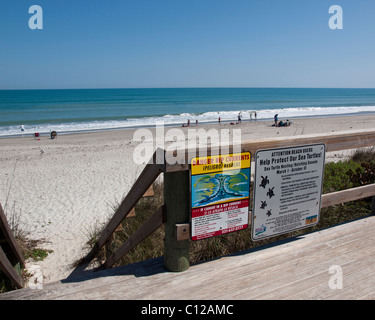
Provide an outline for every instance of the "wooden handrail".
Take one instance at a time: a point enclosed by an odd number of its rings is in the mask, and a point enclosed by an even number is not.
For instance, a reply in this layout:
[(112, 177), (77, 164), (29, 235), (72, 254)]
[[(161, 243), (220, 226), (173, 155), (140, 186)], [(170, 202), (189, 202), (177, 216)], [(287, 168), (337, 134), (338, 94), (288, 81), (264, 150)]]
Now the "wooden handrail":
[[(371, 184), (369, 185), (362, 186), (355, 188), (353, 188), (331, 193), (325, 194), (322, 195), (321, 208), (325, 208), (331, 206), (361, 199), (375, 196), (375, 184)], [(176, 224), (176, 236), (178, 241), (188, 240), (190, 236), (190, 223), (185, 223), (183, 224)], [(375, 212), (372, 213), (375, 214)]]
[(1, 247), (0, 248), (0, 269), (11, 281), (15, 283), (18, 288), (23, 288), (24, 286), (24, 282), (21, 276), (17, 273), (15, 269), (9, 261), (7, 257)]
[(148, 220), (117, 249), (105, 262), (103, 266), (105, 269), (110, 268), (120, 259), (125, 255), (132, 249), (145, 239), (160, 227), (165, 221), (165, 206), (161, 206)]
[[(324, 143), (326, 146), (326, 152), (329, 152), (343, 150), (366, 147), (375, 145), (375, 130), (360, 130), (356, 131), (344, 131), (336, 133), (327, 133), (306, 135), (295, 137), (282, 137), (262, 139), (256, 139), (244, 141), (241, 142), (241, 146), (237, 148), (236, 152), (250, 152), (254, 156), (257, 151), (263, 149), (269, 149), (319, 143)], [(166, 156), (170, 158), (179, 154), (183, 153), (182, 159), (179, 159), (179, 163), (171, 164), (166, 163), (165, 171), (169, 172), (189, 170), (189, 164), (192, 158), (200, 154), (200, 148), (195, 149), (189, 149), (184, 152), (180, 152), (177, 150), (170, 151), (170, 153)], [(211, 146), (206, 149), (208, 150), (203, 149), (208, 156), (212, 154), (220, 154), (220, 146)], [(227, 147), (228, 153), (232, 153), (235, 147), (236, 146), (231, 145)]]
[(0, 230), (1, 232), (4, 236), (6, 241), (10, 247), (14, 256), (14, 258), (20, 262), (23, 267), (24, 265), (24, 257), (11, 230), (10, 229), (8, 224), (2, 207), (0, 203)]
[(366, 198), (373, 196), (375, 196), (375, 184), (369, 184), (371, 185), (366, 185), (354, 188), (344, 190), (326, 194), (323, 194), (322, 197), (321, 208), (325, 208), (331, 206), (339, 204)]
[(91, 262), (97, 254), (109, 239), (121, 223), (127, 216), (149, 188), (164, 170), (164, 164), (156, 164), (156, 159), (157, 151), (153, 156), (149, 163), (147, 164), (138, 178), (129, 192), (120, 205), (111, 219), (103, 230), (101, 236), (86, 257), (81, 260), (81, 264)]
[(24, 286), (24, 282), (22, 278), (16, 271), (13, 265), (19, 263), (23, 268), (24, 264), (24, 257), (9, 226), (2, 207), (0, 203), (0, 239), (3, 247), (8, 249), (7, 256), (0, 246), (0, 269), (16, 284), (18, 288), (22, 288)]

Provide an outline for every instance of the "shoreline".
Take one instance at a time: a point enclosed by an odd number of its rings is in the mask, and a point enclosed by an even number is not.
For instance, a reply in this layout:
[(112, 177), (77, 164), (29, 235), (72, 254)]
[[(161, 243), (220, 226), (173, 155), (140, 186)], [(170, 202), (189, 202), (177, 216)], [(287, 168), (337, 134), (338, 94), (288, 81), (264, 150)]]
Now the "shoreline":
[[(30, 238), (35, 240), (44, 239), (46, 243), (41, 246), (54, 251), (43, 261), (30, 263), (39, 266), (46, 282), (58, 281), (67, 278), (73, 269), (72, 264), (86, 254), (83, 248), (90, 232), (96, 226), (107, 222), (113, 214), (113, 208), (122, 201), (143, 169), (144, 165), (134, 163), (133, 153), (139, 142), (133, 140), (133, 135), (136, 129), (122, 129), (59, 135), (54, 139), (44, 136), (37, 140), (32, 137), (0, 138), (0, 202), (3, 207), (7, 204), (8, 213), (17, 215), (21, 224), (30, 234)], [(238, 126), (227, 123), (215, 124), (200, 124), (187, 127), (165, 127), (164, 136), (165, 147), (170, 146), (173, 142), (173, 132), (168, 130), (179, 128), (186, 134), (189, 129), (241, 129), (242, 141), (255, 139), (287, 137), (354, 130), (375, 129), (375, 114), (367, 115), (303, 118), (296, 118), (290, 127), (272, 127), (273, 121), (243, 121)], [(350, 150), (342, 152), (327, 153), (326, 161), (336, 161), (344, 159), (351, 154)], [(156, 128), (151, 128), (154, 137)], [(280, 119), (286, 120), (280, 115)]]
[[(136, 125), (138, 126), (118, 127), (113, 128), (91, 129), (86, 129), (71, 131), (57, 131), (58, 135), (66, 135), (86, 133), (104, 132), (111, 131), (133, 130), (142, 129), (151, 129), (156, 127), (156, 125)], [(375, 115), (375, 112), (357, 112), (355, 113), (336, 114), (316, 115), (312, 115), (288, 117), (289, 120), (318, 119), (321, 118), (355, 117), (360, 116), (371, 115)], [(6, 139), (28, 137), (33, 137), (34, 133), (27, 132), (22, 134), (22, 133), (7, 135), (0, 135), (0, 139)], [(243, 119), (242, 122), (244, 123), (261, 122), (273, 122), (273, 118), (256, 119)], [(210, 121), (200, 122), (198, 126), (213, 125), (218, 125), (218, 120), (214, 121)], [(163, 126), (166, 128), (177, 128), (182, 127), (181, 123), (177, 124), (164, 124)], [(222, 120), (221, 123), (224, 124), (229, 124), (232, 122), (237, 122), (237, 118), (232, 120)], [(39, 135), (45, 137), (50, 136), (50, 132), (43, 132)], [(191, 123), (190, 127), (195, 127), (195, 120), (193, 119)], [(286, 120), (286, 117), (278, 119), (281, 120)]]

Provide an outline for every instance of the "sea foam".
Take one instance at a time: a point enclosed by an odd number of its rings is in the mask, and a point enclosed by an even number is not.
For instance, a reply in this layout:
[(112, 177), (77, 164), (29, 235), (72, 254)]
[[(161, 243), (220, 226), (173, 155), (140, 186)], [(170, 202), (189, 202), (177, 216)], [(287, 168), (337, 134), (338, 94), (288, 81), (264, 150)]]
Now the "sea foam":
[(151, 127), (156, 125), (175, 126), (185, 125), (189, 119), (191, 125), (195, 125), (196, 120), (200, 123), (210, 123), (217, 122), (220, 116), (221, 122), (237, 121), (239, 113), (243, 121), (248, 121), (255, 118), (254, 112), (257, 111), (257, 120), (272, 120), (275, 114), (278, 114), (279, 119), (290, 119), (300, 117), (346, 115), (364, 113), (371, 113), (375, 112), (375, 106), (346, 106), (344, 107), (303, 107), (254, 110), (239, 110), (217, 111), (206, 112), (199, 114), (190, 113), (172, 114), (161, 116), (130, 118), (122, 120), (97, 121), (85, 122), (72, 122), (52, 124), (25, 125), (25, 131), (21, 133), (20, 126), (14, 126), (0, 127), (0, 136), (11, 136), (25, 134), (33, 134), (37, 132), (41, 134), (48, 134), (52, 131), (56, 131), (59, 133), (70, 133), (87, 131), (110, 130), (126, 128)]

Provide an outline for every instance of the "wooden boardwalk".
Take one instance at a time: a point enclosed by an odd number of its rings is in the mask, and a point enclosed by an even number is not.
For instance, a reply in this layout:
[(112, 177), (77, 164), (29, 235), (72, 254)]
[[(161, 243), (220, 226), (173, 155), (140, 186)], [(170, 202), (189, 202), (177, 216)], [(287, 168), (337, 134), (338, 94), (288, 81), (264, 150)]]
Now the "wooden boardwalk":
[[(166, 272), (163, 267), (163, 260), (159, 258), (129, 266), (106, 270), (96, 273), (86, 272), (85, 279), (74, 275), (58, 283), (47, 284), (41, 289), (22, 289), (0, 295), (0, 299), (65, 299), (120, 299), (183, 300), (262, 299), (375, 299), (375, 217), (372, 216), (327, 229), (290, 239), (281, 243), (254, 251), (248, 251), (191, 266), (187, 271), (179, 273)], [(342, 269), (343, 289), (331, 289), (329, 285), (330, 278), (336, 276), (328, 271), (333, 266), (338, 266)]]

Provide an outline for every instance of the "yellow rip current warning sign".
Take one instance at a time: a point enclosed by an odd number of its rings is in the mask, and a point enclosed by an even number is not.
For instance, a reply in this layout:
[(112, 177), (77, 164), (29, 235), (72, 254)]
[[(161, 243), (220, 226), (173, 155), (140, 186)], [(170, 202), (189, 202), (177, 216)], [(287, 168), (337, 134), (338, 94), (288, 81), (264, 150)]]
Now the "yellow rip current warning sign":
[(251, 155), (248, 151), (243, 153), (238, 153), (194, 158), (191, 162), (191, 234), (192, 240), (198, 240), (245, 229), (248, 227), (249, 204), (250, 188), (250, 175)]

